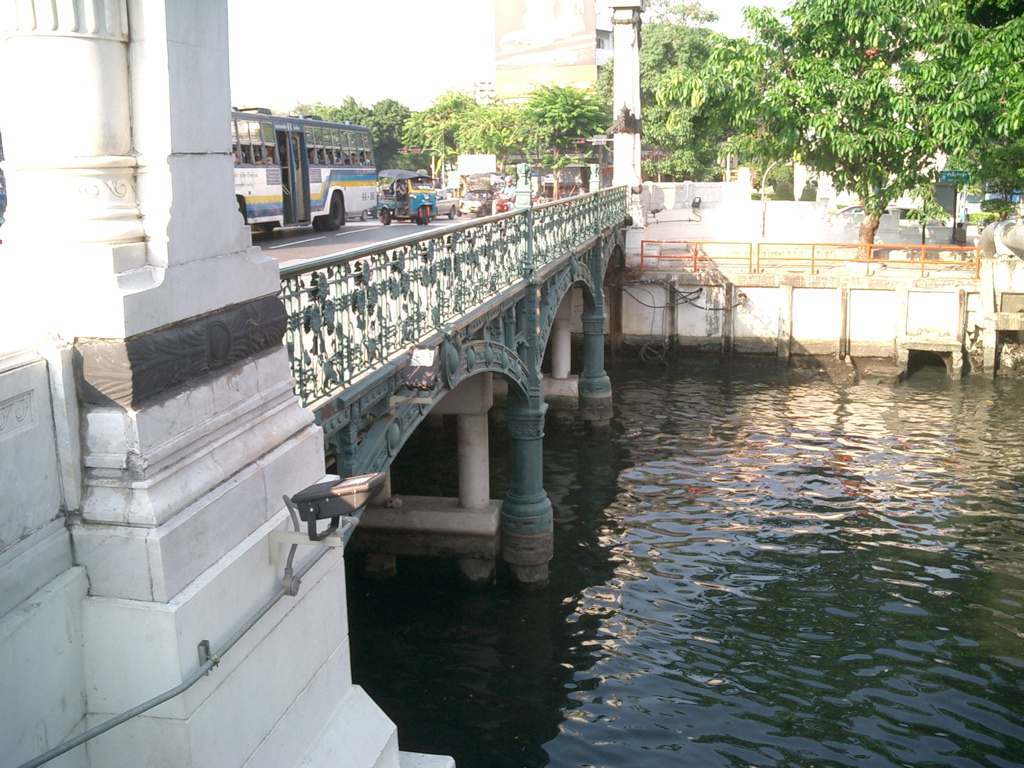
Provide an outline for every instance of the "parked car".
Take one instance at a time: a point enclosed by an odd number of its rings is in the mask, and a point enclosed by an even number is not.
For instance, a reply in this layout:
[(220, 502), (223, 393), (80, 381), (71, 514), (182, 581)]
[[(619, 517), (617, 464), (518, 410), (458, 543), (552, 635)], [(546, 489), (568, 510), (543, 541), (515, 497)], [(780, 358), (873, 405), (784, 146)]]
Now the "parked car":
[(492, 214), (494, 209), (493, 203), (494, 197), (492, 192), (484, 190), (469, 190), (463, 197), (461, 202), (460, 209), (462, 213), (477, 216), (488, 216)]
[(7, 197), (3, 172), (0, 170), (0, 224), (2, 224), (4, 220), (4, 215), (7, 205)]
[[(863, 217), (864, 209), (862, 205), (850, 205), (836, 211), (833, 215), (844, 217), (856, 217), (858, 220)], [(910, 209), (904, 207), (894, 206), (889, 206), (884, 215), (892, 215), (898, 220), (905, 219)]]
[[(883, 216), (888, 216), (892, 219), (882, 219), (882, 225), (891, 225), (892, 223), (905, 222), (909, 225), (915, 224), (920, 226), (920, 221), (911, 221), (910, 216), (913, 209), (900, 206), (888, 206)], [(851, 205), (840, 209), (833, 214), (836, 220), (849, 224), (858, 224), (862, 221), (864, 211), (862, 205)], [(948, 224), (931, 216), (927, 221), (927, 226), (944, 226)]]
[(452, 189), (439, 189), (436, 193), (436, 199), (437, 217), (439, 218), (446, 214), (450, 220), (461, 214), (461, 209), (460, 200), (454, 196)]

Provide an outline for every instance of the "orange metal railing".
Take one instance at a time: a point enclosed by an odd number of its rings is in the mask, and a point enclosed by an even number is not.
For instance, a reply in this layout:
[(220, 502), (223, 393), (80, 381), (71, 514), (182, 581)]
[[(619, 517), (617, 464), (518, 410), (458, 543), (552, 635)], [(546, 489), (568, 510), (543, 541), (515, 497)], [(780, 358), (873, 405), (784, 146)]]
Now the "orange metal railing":
[(753, 243), (704, 240), (645, 240), (641, 242), (640, 259), (641, 275), (651, 260), (666, 260), (679, 262), (683, 268), (694, 272), (719, 270), (755, 274), (790, 272), (810, 274), (824, 274), (832, 270), (844, 269), (848, 274), (852, 267), (858, 271), (862, 264), (866, 276), (881, 274), (889, 277), (914, 276), (943, 273), (972, 273), (974, 280), (980, 276), (980, 254), (977, 246), (832, 243)]

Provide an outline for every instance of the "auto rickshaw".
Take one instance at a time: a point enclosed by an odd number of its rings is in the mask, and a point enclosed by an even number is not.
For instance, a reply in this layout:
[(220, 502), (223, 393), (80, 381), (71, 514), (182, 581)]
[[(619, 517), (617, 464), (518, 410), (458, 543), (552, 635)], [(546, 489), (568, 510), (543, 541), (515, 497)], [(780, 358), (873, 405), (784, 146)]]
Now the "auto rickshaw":
[(387, 225), (394, 219), (413, 221), (424, 226), (437, 215), (436, 192), (432, 178), (424, 172), (395, 169), (389, 169), (378, 172), (378, 215), (382, 224)]

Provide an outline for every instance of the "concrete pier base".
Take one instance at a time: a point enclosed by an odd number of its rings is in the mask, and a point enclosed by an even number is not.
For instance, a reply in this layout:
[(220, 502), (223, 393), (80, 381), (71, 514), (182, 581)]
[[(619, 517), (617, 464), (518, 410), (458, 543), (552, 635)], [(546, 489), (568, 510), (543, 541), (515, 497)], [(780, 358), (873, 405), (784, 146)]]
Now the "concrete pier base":
[(574, 422), (579, 416), (580, 406), (579, 377), (575, 375), (569, 375), (564, 378), (556, 378), (552, 376), (545, 376), (542, 382), (545, 402), (548, 406), (548, 417), (560, 422)]
[(493, 582), (496, 560), (499, 550), (499, 526), (501, 501), (492, 499), (484, 509), (468, 509), (460, 507), (458, 499), (441, 497), (403, 496), (401, 507), (371, 506), (366, 509), (348, 547), (350, 551), (367, 553), (367, 563), (375, 569), (375, 575), (395, 575), (395, 555), (411, 555), (454, 558), (467, 579), (475, 583)]

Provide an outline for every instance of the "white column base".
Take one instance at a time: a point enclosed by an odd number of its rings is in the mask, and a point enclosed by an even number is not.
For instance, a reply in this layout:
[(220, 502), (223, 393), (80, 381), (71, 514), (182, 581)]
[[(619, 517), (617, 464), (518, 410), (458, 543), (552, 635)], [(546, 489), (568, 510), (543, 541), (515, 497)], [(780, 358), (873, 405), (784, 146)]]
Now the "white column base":
[[(220, 664), (185, 693), (89, 742), (89, 763), (112, 768), (146, 766), (153, 768), (279, 768), (283, 765), (309, 765), (398, 768), (396, 728), (363, 693), (354, 688), (351, 681), (343, 556), (331, 550), (304, 576), (299, 596), (282, 598), (223, 658)], [(90, 728), (178, 684), (199, 666), (197, 644), (209, 639), (213, 652), (278, 589), (281, 568), (270, 566), (268, 534), (288, 518), (283, 510), (166, 604), (106, 598), (87, 598), (84, 617), (86, 688), (89, 693)], [(320, 551), (301, 547), (295, 561), (297, 568)], [(336, 759), (343, 743), (347, 758)]]

